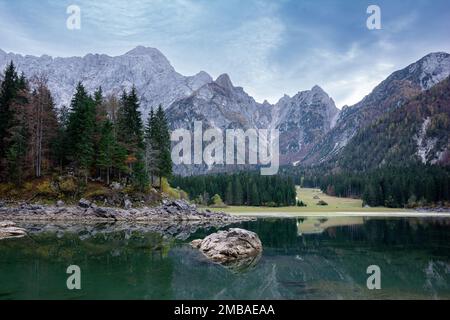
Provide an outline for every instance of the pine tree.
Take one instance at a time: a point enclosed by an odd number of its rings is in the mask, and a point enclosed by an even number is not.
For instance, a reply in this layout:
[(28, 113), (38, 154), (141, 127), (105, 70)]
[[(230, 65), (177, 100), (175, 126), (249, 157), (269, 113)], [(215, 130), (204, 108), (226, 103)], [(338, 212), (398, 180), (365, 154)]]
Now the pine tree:
[[(100, 152), (99, 148), (100, 142), (102, 138), (102, 134), (105, 124), (108, 119), (102, 89), (100, 86), (94, 93), (94, 97), (93, 97), (95, 109), (95, 122), (93, 138), (94, 148), (94, 163), (97, 165), (98, 163), (98, 156)], [(100, 174), (100, 167), (96, 166), (96, 171), (97, 175)]]
[(133, 186), (137, 191), (144, 192), (146, 191), (149, 185), (149, 180), (148, 176), (143, 159), (143, 156), (141, 151), (137, 156), (137, 160), (133, 167), (132, 178)]
[(68, 143), (71, 148), (69, 152), (69, 158), (74, 164), (79, 171), (84, 173), (85, 180), (86, 184), (90, 168), (93, 163), (94, 157), (94, 137), (95, 115), (95, 105), (94, 101), (86, 92), (82, 84), (80, 82), (77, 87), (76, 92), (71, 102), (71, 107), (68, 126)]
[(1, 83), (0, 92), (0, 176), (4, 176), (6, 167), (5, 159), (8, 146), (8, 131), (12, 125), (13, 117), (12, 105), (14, 101), (17, 96), (19, 89), (19, 80), (13, 63), (12, 61), (6, 68), (4, 74), (4, 79)]
[(113, 151), (113, 167), (116, 171), (120, 181), (121, 175), (122, 173), (127, 172), (128, 168), (126, 164), (127, 155), (127, 151), (122, 145), (117, 142), (117, 137), (115, 137), (115, 141), (116, 141), (114, 150)]
[(17, 84), (18, 91), (10, 107), (12, 113), (12, 117), (9, 128), (7, 128), (5, 141), (7, 146), (6, 153), (6, 164), (9, 180), (17, 185), (21, 185), (24, 179), (29, 173), (30, 165), (31, 161), (27, 158), (30, 149), (29, 146), (30, 132), (28, 124), (29, 117), (30, 115), (29, 94), (25, 79), (21, 76), (21, 80)]
[(118, 111), (118, 139), (127, 150), (129, 156), (136, 158), (138, 152), (144, 149), (143, 134), (143, 126), (141, 116), (139, 109), (139, 103), (134, 85), (131, 91), (128, 95), (124, 90), (121, 100), (121, 105)]
[(234, 178), (233, 186), (234, 188), (233, 197), (233, 201), (234, 205), (242, 205), (243, 203), (243, 190), (241, 182), (238, 175), (235, 175)]
[(233, 194), (233, 190), (232, 181), (228, 181), (227, 185), (226, 186), (225, 200), (228, 205), (230, 205), (234, 204)]
[(160, 151), (157, 144), (157, 131), (158, 129), (156, 125), (156, 118), (152, 107), (148, 117), (147, 124), (145, 130), (145, 155), (144, 159), (147, 173), (150, 178), (151, 183), (153, 186), (153, 177), (158, 175), (159, 170), (158, 166), (158, 162)]
[(260, 201), (258, 189), (256, 183), (253, 182), (251, 185), (251, 191), (250, 189), (251, 195), (251, 205), (254, 206), (258, 206), (260, 205)]
[(161, 181), (162, 177), (170, 178), (172, 172), (172, 164), (170, 148), (171, 147), (170, 134), (168, 125), (166, 117), (163, 109), (160, 104), (155, 115), (156, 139), (157, 148), (159, 149), (158, 162), (158, 173)]
[(107, 120), (104, 123), (101, 130), (101, 134), (98, 146), (97, 165), (100, 169), (106, 170), (106, 181), (109, 186), (110, 183), (111, 170), (114, 164), (114, 158), (117, 146), (116, 147), (116, 143), (113, 130), (113, 126), (111, 122)]

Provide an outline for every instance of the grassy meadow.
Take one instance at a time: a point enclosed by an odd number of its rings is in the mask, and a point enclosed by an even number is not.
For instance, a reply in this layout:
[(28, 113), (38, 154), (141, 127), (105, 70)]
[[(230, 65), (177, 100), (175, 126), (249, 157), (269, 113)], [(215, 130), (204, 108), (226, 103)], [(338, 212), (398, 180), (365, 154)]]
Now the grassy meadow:
[[(240, 206), (230, 206), (226, 208), (216, 209), (212, 208), (211, 210), (226, 211), (224, 212), (235, 214), (265, 216), (287, 216), (324, 215), (342, 213), (371, 213), (408, 212), (404, 209), (394, 209), (383, 207), (377, 207), (363, 208), (361, 199), (341, 198), (326, 195), (319, 189), (297, 187), (297, 199), (308, 205), (305, 207), (298, 207), (294, 206), (288, 207), (262, 207)], [(317, 204), (321, 199), (329, 205), (323, 206)]]

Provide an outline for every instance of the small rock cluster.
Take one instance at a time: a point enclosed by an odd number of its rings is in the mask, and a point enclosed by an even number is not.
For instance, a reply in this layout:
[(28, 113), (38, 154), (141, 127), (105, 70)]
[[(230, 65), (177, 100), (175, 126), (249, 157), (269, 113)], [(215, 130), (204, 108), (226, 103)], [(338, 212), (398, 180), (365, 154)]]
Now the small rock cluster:
[(10, 221), (0, 221), (0, 240), (2, 239), (11, 238), (22, 237), (26, 235), (27, 234), (25, 229), (17, 227), (15, 223)]
[(81, 199), (77, 206), (66, 206), (59, 201), (55, 206), (49, 206), (29, 204), (21, 204), (14, 207), (0, 206), (0, 220), (14, 220), (73, 221), (159, 221), (222, 221), (230, 223), (250, 220), (249, 218), (232, 216), (221, 212), (213, 212), (208, 209), (204, 211), (198, 210), (196, 206), (189, 203), (183, 200), (163, 200), (163, 203), (157, 207), (132, 208), (130, 203), (125, 209), (98, 206), (85, 199)]
[(416, 208), (415, 210), (419, 212), (425, 212), (442, 213), (450, 213), (450, 208), (446, 207), (437, 207), (429, 208), (423, 207), (421, 208)]

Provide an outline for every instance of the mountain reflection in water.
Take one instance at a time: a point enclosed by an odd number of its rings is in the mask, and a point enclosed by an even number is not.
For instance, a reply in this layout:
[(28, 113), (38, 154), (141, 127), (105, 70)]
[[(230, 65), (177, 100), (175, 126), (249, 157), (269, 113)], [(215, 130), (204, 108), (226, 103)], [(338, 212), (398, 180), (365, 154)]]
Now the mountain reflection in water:
[[(426, 218), (397, 218), (329, 217), (331, 218), (264, 219), (227, 226), (139, 226), (116, 224), (86, 225), (19, 224), (30, 231), (30, 237), (0, 241), (0, 299), (200, 299), (382, 299), (450, 299), (450, 219)], [(241, 268), (228, 268), (212, 263), (188, 244), (191, 240), (201, 238), (221, 228), (238, 227), (257, 232), (265, 249), (259, 260)], [(66, 268), (74, 263), (82, 269), (82, 291), (70, 291), (66, 289)], [(382, 290), (370, 291), (366, 286), (368, 265), (378, 265), (381, 269)]]

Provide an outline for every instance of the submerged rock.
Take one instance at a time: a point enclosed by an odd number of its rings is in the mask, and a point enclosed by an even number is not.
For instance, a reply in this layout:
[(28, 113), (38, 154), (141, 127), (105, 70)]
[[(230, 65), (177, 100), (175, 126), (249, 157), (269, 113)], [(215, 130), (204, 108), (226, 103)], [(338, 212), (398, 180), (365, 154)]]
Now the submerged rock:
[(212, 234), (201, 240), (195, 240), (190, 243), (195, 248), (199, 249), (206, 257), (215, 262), (225, 265), (238, 262), (244, 259), (252, 261), (254, 257), (258, 257), (262, 251), (262, 244), (256, 233), (242, 229), (237, 228), (233, 228), (226, 231), (220, 231), (217, 233)]
[(0, 221), (0, 240), (10, 238), (22, 237), (26, 235), (27, 234), (25, 230), (26, 229), (19, 228), (18, 226), (17, 228), (15, 223), (10, 221)]

